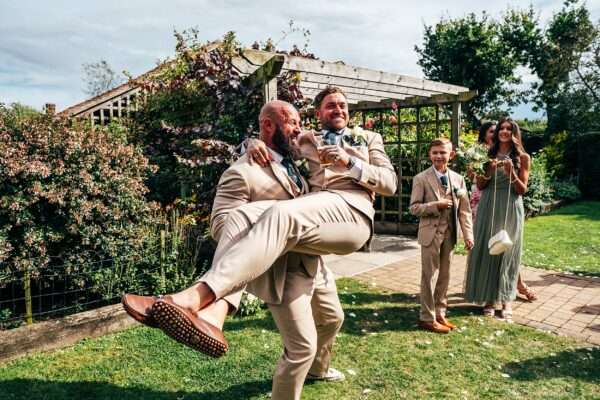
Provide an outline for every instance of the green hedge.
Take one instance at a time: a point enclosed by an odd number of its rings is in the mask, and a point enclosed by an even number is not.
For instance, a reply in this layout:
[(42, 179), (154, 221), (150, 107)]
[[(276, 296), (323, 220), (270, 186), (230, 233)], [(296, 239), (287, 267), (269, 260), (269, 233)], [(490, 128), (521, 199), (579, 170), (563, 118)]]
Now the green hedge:
[(600, 132), (592, 132), (578, 136), (578, 161), (579, 185), (582, 192), (585, 197), (590, 198), (600, 199)]

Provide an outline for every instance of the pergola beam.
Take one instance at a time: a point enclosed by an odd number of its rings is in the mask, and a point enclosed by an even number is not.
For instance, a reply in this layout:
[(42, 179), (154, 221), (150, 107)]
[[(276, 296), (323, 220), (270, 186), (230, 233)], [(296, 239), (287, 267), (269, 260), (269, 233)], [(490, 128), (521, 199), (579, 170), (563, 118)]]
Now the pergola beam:
[[(376, 84), (391, 85), (397, 88), (418, 89), (432, 94), (441, 93), (446, 93), (457, 94), (468, 90), (468, 88), (460, 86), (411, 77), (404, 75), (350, 66), (341, 63), (310, 59), (302, 57), (286, 55), (283, 70), (324, 76), (330, 76), (338, 78), (342, 78)], [(252, 65), (258, 66), (263, 64), (268, 54), (274, 54), (258, 50), (248, 49), (244, 51), (244, 58), (249, 63), (240, 66), (247, 73), (251, 72)]]
[(265, 102), (277, 99), (277, 77), (280, 73), (285, 59), (283, 55), (279, 54), (275, 54), (268, 59), (257, 69), (251, 74), (245, 78), (247, 83), (252, 86), (262, 86)]

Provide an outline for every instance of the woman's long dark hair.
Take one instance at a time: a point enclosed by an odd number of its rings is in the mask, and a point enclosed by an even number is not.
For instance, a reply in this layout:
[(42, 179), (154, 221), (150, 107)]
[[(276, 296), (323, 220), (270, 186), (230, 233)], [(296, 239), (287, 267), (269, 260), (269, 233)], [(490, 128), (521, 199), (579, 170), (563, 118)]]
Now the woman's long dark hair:
[(488, 130), (490, 127), (495, 125), (496, 123), (492, 121), (488, 121), (483, 124), (479, 129), (478, 139), (478, 143), (483, 144), (487, 143), (486, 142), (486, 134)]
[(517, 123), (509, 117), (504, 117), (499, 120), (494, 131), (493, 142), (488, 154), (491, 159), (496, 158), (497, 156), (500, 144), (499, 137), (499, 132), (503, 123), (508, 123), (511, 125), (512, 139), (512, 147), (509, 155), (514, 165), (515, 169), (520, 169), (520, 164), (521, 156), (527, 153), (522, 145), (520, 129)]

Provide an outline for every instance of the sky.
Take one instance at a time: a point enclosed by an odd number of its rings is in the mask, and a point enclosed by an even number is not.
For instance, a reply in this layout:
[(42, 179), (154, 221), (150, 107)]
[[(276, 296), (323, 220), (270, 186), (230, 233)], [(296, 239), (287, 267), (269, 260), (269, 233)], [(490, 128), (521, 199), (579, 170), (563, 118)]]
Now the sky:
[[(36, 1), (30, 0), (0, 0), (0, 102), (8, 103), (17, 102), (41, 109), (45, 103), (55, 103), (58, 111), (85, 100), (82, 64), (105, 60), (116, 70), (138, 75), (154, 67), (158, 61), (174, 55), (174, 32), (193, 27), (198, 28), (201, 38), (210, 41), (221, 38), (225, 32), (233, 30), (242, 44), (249, 46), (255, 41), (264, 41), (270, 37), (276, 41), (283, 37), (291, 19), (297, 27), (311, 31), (309, 50), (323, 60), (334, 61), (343, 60), (346, 64), (423, 78), (413, 46), (422, 44), (424, 25), (433, 25), (442, 18), (457, 18), (473, 12), (479, 15), (484, 11), (493, 16), (498, 16), (509, 8), (526, 8), (532, 3), (543, 23), (561, 8), (562, 0), (507, 1), (487, 0), (424, 0), (418, 1), (358, 0), (335, 1), (313, 0), (292, 1), (240, 0), (173, 0), (169, 1), (135, 0), (76, 1), (70, 0)], [(300, 33), (286, 37), (277, 47), (285, 49), (305, 42)], [(594, 21), (600, 20), (600, 0), (588, 0), (587, 6)], [(514, 116), (519, 118), (540, 116), (525, 105), (514, 110)], [(534, 79), (525, 72), (525, 81)]]

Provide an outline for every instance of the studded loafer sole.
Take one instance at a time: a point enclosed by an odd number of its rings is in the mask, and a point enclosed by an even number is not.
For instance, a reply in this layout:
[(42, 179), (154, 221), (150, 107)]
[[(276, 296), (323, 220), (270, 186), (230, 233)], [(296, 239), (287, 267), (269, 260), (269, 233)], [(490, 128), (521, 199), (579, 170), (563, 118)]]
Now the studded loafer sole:
[[(222, 356), (228, 351), (228, 345), (224, 338), (219, 338), (215, 337), (219, 330), (205, 321), (191, 315), (180, 307), (176, 305), (166, 301), (159, 300), (153, 305), (152, 314), (160, 329), (173, 339), (191, 348), (211, 357), (217, 358)], [(194, 324), (193, 318), (196, 320)]]

